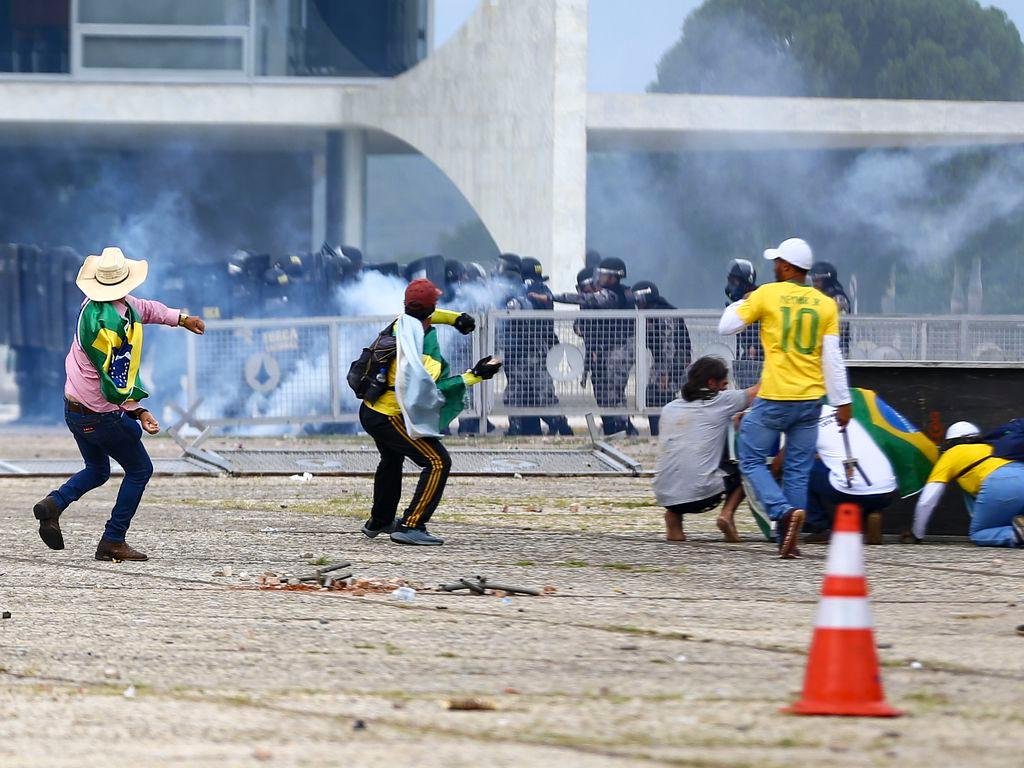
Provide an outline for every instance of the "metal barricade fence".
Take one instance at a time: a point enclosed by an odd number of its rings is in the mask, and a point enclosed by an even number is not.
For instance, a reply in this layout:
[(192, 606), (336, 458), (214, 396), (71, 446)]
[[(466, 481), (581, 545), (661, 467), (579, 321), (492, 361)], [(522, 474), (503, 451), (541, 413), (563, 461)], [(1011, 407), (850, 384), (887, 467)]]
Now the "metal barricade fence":
[[(369, 317), (281, 318), (277, 319), (210, 321), (202, 339), (189, 335), (187, 350), (187, 403), (199, 403), (193, 415), (209, 426), (248, 425), (357, 423), (359, 404), (345, 379), (350, 364), (395, 317), (375, 316)], [(471, 337), (464, 337), (449, 326), (438, 326), (439, 344), (453, 371), (465, 371), (480, 357), (480, 343)], [(471, 392), (467, 416), (479, 413), (481, 400)]]
[[(515, 416), (651, 415), (679, 393), (689, 362), (705, 355), (715, 355), (728, 362), (735, 379), (745, 384), (759, 377), (761, 362), (756, 352), (738, 351), (737, 339), (717, 334), (720, 312), (704, 310), (607, 311), (501, 311), (479, 315), (477, 333), (464, 337), (449, 326), (437, 326), (442, 349), (454, 372), (465, 371), (487, 353), (503, 358), (505, 368), (494, 380), (470, 389), (471, 406), (464, 417)], [(203, 396), (195, 415), (208, 425), (312, 424), (357, 422), (359, 405), (344, 379), (351, 361), (394, 317), (380, 316), (211, 321), (203, 338), (189, 337), (187, 360), (188, 402)], [(904, 317), (854, 316), (843, 318), (843, 341), (849, 361), (1024, 362), (1024, 317)]]

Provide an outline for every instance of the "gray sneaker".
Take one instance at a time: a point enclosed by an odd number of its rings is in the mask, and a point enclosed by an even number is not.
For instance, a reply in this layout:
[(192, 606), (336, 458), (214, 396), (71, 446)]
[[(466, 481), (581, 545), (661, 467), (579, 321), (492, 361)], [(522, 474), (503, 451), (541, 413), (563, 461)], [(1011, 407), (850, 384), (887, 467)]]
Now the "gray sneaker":
[(1018, 515), (1013, 518), (1012, 519), (1011, 523), (1018, 541), (1018, 546), (1024, 547), (1024, 515)]
[(394, 532), (398, 523), (395, 521), (381, 528), (374, 528), (371, 526), (372, 520), (367, 520), (361, 528), (361, 532), (368, 538), (372, 539), (383, 533), (387, 533), (389, 534)]
[(417, 529), (413, 528), (405, 529), (400, 528), (390, 534), (391, 541), (400, 544), (409, 545), (432, 546), (439, 546), (443, 544), (444, 540), (438, 537), (433, 536), (424, 529)]

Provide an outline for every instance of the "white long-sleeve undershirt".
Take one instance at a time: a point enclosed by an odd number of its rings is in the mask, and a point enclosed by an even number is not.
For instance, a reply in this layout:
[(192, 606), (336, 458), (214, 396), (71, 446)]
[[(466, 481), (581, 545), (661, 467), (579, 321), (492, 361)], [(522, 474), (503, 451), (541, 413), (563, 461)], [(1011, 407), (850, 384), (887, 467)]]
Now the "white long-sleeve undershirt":
[(725, 336), (730, 335), (734, 335), (742, 331), (746, 324), (740, 317), (738, 313), (739, 307), (746, 302), (744, 298), (739, 301), (733, 303), (726, 307), (719, 321), (718, 330), (719, 334)]
[(823, 337), (822, 356), (822, 371), (828, 396), (829, 404), (836, 407), (851, 403), (852, 399), (849, 388), (846, 368), (839, 342), (838, 335), (827, 335)]
[(915, 508), (912, 530), (914, 536), (918, 539), (924, 538), (929, 520), (945, 489), (945, 483), (937, 482), (928, 482), (921, 493)]

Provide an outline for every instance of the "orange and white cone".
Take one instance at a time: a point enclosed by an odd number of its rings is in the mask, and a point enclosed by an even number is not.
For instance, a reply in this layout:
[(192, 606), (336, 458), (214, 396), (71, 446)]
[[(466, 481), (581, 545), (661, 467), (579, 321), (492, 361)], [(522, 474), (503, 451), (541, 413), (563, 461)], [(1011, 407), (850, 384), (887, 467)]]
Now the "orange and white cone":
[(860, 508), (854, 504), (843, 504), (838, 507), (831, 537), (825, 577), (820, 600), (801, 699), (793, 705), (782, 710), (793, 714), (891, 717), (903, 714), (886, 703), (882, 687), (864, 571)]

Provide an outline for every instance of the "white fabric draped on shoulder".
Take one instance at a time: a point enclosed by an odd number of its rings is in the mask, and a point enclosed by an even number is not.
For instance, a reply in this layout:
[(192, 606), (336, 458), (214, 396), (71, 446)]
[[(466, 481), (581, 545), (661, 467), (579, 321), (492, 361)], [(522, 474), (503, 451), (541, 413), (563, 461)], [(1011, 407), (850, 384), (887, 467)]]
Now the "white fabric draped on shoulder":
[(397, 365), (395, 383), (397, 399), (402, 412), (407, 432), (412, 438), (429, 437), (440, 437), (440, 412), (444, 399), (433, 378), (422, 363), (424, 335), (422, 322), (404, 313), (399, 319), (396, 326)]

